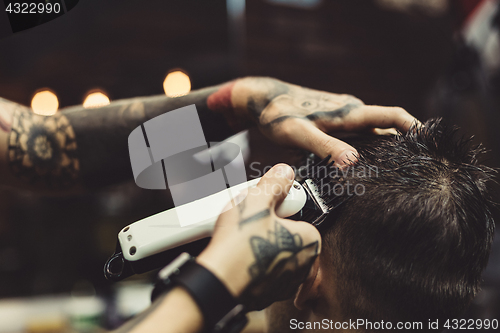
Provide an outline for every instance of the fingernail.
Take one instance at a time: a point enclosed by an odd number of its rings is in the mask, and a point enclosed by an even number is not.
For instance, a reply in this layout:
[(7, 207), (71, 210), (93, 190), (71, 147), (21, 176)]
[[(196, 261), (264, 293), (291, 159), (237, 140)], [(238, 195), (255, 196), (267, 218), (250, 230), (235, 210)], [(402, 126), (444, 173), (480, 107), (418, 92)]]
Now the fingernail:
[(284, 164), (281, 164), (276, 167), (275, 174), (280, 175), (287, 176), (285, 177), (289, 179), (292, 180), (294, 179), (294, 173), (293, 169), (289, 166)]
[(337, 163), (340, 165), (348, 165), (353, 163), (357, 161), (358, 156), (356, 151), (350, 150), (344, 150), (340, 155), (339, 161)]

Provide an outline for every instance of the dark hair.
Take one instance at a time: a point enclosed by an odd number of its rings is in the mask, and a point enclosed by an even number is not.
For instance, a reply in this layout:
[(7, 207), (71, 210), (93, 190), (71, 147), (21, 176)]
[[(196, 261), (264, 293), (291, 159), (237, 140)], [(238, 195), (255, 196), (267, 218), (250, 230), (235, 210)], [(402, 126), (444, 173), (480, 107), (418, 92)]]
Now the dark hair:
[(457, 129), (447, 127), (441, 119), (428, 120), (421, 128), (412, 128), (408, 133), (390, 137), (372, 137), (351, 143), (360, 153), (359, 161), (343, 177), (343, 182), (362, 187), (365, 193), (351, 197), (338, 209), (332, 212), (325, 223), (331, 225), (324, 233), (324, 251), (329, 251), (333, 257), (337, 292), (344, 318), (391, 321), (418, 320), (423, 322), (423, 329), (427, 328), (428, 320), (455, 318), (462, 313), (479, 290), (481, 274), (487, 263), (494, 230), (494, 223), (490, 211), (491, 203), (486, 184), (492, 179), (494, 170), (478, 164), (478, 156), (483, 153), (483, 148), (472, 144), (470, 139), (457, 138)]

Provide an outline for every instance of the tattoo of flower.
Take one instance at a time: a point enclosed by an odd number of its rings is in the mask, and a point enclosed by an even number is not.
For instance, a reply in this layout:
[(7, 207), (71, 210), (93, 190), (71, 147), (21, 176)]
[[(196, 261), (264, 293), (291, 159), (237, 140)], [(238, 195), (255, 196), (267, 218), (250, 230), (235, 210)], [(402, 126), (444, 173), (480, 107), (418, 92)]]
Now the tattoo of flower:
[(41, 183), (50, 188), (67, 188), (74, 184), (79, 172), (79, 161), (77, 157), (77, 145), (74, 132), (67, 118), (60, 113), (49, 117), (36, 115), (29, 111), (22, 111), (14, 114), (8, 141), (8, 156), (9, 166), (14, 175), (27, 181), (31, 184)]

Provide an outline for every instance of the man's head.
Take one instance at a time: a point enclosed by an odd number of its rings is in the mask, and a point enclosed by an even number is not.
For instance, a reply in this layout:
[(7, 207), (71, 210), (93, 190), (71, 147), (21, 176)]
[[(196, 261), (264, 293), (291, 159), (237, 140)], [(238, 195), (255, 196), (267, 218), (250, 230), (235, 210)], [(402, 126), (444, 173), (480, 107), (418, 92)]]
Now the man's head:
[(349, 185), (351, 194), (356, 186), (355, 195), (330, 214), (326, 223), (330, 225), (323, 233), (324, 244), (316, 277), (306, 282), (295, 300), (297, 306), (310, 309), (316, 316), (339, 320), (360, 319), (376, 322), (421, 321), (425, 330), (429, 319), (447, 319), (459, 316), (479, 290), (481, 274), (487, 263), (494, 227), (490, 211), (490, 201), (486, 184), (491, 178), (491, 169), (479, 165), (477, 159), (483, 151), (468, 140), (457, 139), (455, 130), (447, 128), (440, 120), (430, 120), (420, 129), (393, 137), (373, 137), (351, 142), (360, 154), (359, 161), (350, 169), (340, 171), (345, 196)]

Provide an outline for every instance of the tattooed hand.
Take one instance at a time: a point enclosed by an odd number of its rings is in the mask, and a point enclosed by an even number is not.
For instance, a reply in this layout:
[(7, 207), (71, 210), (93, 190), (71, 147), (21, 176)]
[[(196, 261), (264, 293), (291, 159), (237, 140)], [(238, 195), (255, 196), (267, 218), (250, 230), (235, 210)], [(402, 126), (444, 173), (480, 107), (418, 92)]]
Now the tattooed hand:
[(314, 90), (290, 84), (271, 78), (250, 78), (241, 79), (223, 86), (207, 100), (209, 108), (222, 111), (226, 116), (228, 122), (234, 126), (243, 119), (257, 124), (263, 133), (276, 142), (305, 149), (323, 158), (330, 154), (339, 167), (355, 160), (357, 153), (354, 148), (342, 141), (327, 134), (337, 135), (341, 133), (360, 131), (377, 128), (396, 128), (402, 131), (407, 131), (412, 124), (418, 121), (403, 109), (398, 107), (366, 106), (361, 100), (349, 95), (343, 95)]
[(307, 278), (312, 266), (320, 251), (321, 239), (318, 230), (308, 223), (288, 220), (277, 217), (274, 209), (286, 196), (290, 189), (294, 175), (292, 169), (283, 163), (272, 168), (262, 179), (257, 186), (249, 191), (247, 197), (234, 208), (223, 213), (218, 219), (213, 237), (208, 247), (197, 259), (202, 264), (209, 269), (224, 282), (233, 295), (239, 298), (250, 310), (263, 309), (274, 302), (292, 297), (301, 283)]

